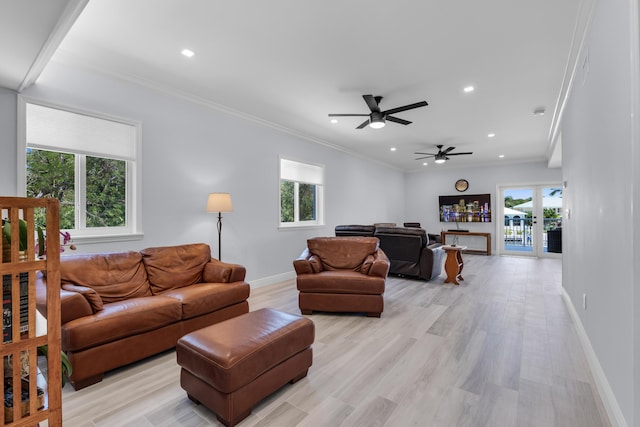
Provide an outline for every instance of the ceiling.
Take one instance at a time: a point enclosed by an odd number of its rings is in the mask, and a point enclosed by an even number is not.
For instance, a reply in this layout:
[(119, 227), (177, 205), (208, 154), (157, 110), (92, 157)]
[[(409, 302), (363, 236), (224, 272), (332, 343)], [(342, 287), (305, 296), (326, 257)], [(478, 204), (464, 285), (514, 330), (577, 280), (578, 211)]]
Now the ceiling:
[[(534, 2), (507, 0), (398, 0), (393, 2), (374, 0), (327, 0), (323, 1), (275, 0), (214, 1), (206, 0), (0, 0), (0, 56), (13, 58), (0, 64), (0, 86), (20, 91), (35, 81), (49, 59), (89, 66), (134, 81), (195, 98), (231, 113), (248, 117), (311, 140), (339, 148), (408, 171), (476, 165), (492, 165), (504, 162), (549, 161), (553, 156), (552, 128), (556, 120), (568, 69), (572, 69), (573, 38), (581, 10), (581, 0), (542, 0)], [(391, 122), (381, 129), (356, 129), (364, 117), (344, 117), (334, 124), (329, 121), (328, 113), (368, 113), (362, 94), (382, 95), (382, 110), (425, 100), (429, 106), (395, 114), (414, 123), (406, 126)], [(436, 144), (458, 147), (456, 151), (472, 151), (474, 155), (453, 157), (443, 165), (415, 160), (414, 151), (434, 152)], [(187, 47), (196, 54), (186, 59), (180, 52)], [(474, 85), (475, 91), (465, 94), (463, 87)], [(541, 107), (547, 111), (543, 116), (532, 113)]]

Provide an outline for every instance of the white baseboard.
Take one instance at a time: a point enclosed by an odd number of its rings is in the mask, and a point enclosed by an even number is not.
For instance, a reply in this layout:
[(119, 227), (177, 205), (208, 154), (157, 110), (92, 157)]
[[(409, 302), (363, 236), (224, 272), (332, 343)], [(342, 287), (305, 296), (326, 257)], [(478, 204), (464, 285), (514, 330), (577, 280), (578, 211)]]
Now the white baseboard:
[(250, 285), (252, 289), (255, 289), (274, 284), (289, 280), (297, 278), (294, 270), (287, 272), (263, 278), (258, 279), (248, 280), (247, 281)]
[(569, 295), (563, 287), (562, 289), (562, 296), (564, 300), (575, 326), (580, 341), (587, 358), (588, 363), (592, 372), (597, 390), (602, 400), (610, 421), (613, 427), (629, 427), (620, 408), (604, 372), (594, 351), (587, 334)]

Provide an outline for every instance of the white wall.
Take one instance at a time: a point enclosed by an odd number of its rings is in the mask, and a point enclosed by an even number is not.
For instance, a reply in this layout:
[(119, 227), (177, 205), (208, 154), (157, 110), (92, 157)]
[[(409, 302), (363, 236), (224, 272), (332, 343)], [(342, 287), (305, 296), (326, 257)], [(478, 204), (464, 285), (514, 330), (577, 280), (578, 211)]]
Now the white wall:
[[(231, 193), (235, 212), (223, 214), (222, 260), (246, 265), (248, 281), (275, 277), (292, 272), (292, 262), (304, 248), (308, 237), (334, 234), (333, 229), (336, 224), (350, 222), (397, 221), (402, 219), (404, 206), (402, 189), (403, 173), (291, 135), (270, 127), (155, 90), (75, 67), (52, 62), (37, 83), (26, 91), (24, 96), (139, 121), (142, 125), (143, 140), (142, 185), (144, 240), (104, 244), (81, 244), (78, 250), (82, 252), (112, 251), (195, 242), (208, 242), (217, 258), (216, 215), (204, 213), (208, 193), (222, 191)], [(325, 165), (326, 228), (278, 231), (278, 159), (279, 155)], [(10, 145), (15, 148), (15, 138), (10, 135), (6, 139), (13, 139)], [(4, 167), (0, 174), (4, 178)]]
[[(562, 223), (569, 236), (563, 258), (563, 285), (577, 312), (613, 395), (614, 425), (622, 421), (616, 418), (616, 410), (621, 411), (628, 425), (640, 426), (640, 400), (639, 395), (640, 355), (636, 354), (639, 347), (640, 283), (633, 261), (638, 261), (638, 199), (640, 192), (638, 144), (637, 123), (632, 118), (637, 112), (638, 82), (637, 67), (632, 73), (632, 66), (638, 57), (637, 31), (629, 24), (638, 18), (631, 1), (611, 0), (597, 4), (589, 32), (578, 63), (578, 69), (562, 122), (563, 160), (563, 175), (568, 184), (563, 195), (566, 207), (571, 210), (571, 218)], [(587, 295), (587, 309), (582, 306), (583, 294)]]
[(16, 138), (16, 102), (17, 96), (16, 92), (8, 89), (0, 88), (0, 186), (0, 195), (7, 196), (16, 196), (16, 155), (17, 151)]
[[(499, 165), (489, 167), (485, 166), (475, 168), (443, 167), (436, 165), (425, 166), (426, 171), (418, 173), (409, 173), (405, 175), (405, 220), (419, 222), (430, 233), (438, 233), (443, 229), (455, 228), (455, 224), (439, 222), (439, 212), (438, 195), (458, 195), (463, 199), (466, 195), (491, 193), (492, 210), (497, 213), (496, 190), (497, 186), (510, 185), (561, 183), (561, 169), (548, 169), (545, 163), (524, 163)], [(496, 247), (495, 231), (496, 227), (496, 218), (494, 213), (491, 223), (467, 223), (459, 224), (461, 228), (476, 232), (487, 232), (492, 233), (492, 249)], [(453, 186), (458, 179), (466, 179), (469, 183), (469, 189), (465, 192), (457, 192)]]

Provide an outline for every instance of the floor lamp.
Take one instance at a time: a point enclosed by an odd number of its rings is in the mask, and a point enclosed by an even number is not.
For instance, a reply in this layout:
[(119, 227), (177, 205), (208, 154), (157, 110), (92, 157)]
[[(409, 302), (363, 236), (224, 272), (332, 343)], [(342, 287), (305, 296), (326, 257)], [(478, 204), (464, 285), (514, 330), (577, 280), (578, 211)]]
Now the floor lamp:
[(212, 193), (208, 195), (208, 199), (206, 211), (210, 213), (218, 213), (217, 227), (218, 235), (218, 259), (221, 260), (221, 248), (222, 212), (232, 212), (233, 210), (231, 197), (229, 193)]

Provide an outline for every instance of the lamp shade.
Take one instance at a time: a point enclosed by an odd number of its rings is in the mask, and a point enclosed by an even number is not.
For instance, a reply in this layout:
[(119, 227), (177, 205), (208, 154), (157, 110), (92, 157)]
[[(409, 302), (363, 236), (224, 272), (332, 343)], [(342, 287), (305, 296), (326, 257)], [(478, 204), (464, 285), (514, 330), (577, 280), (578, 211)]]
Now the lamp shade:
[(231, 197), (229, 193), (209, 193), (206, 211), (209, 212), (232, 212), (233, 210), (232, 202)]

